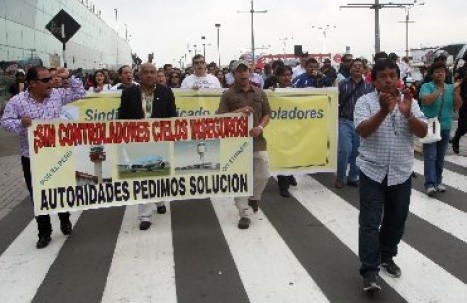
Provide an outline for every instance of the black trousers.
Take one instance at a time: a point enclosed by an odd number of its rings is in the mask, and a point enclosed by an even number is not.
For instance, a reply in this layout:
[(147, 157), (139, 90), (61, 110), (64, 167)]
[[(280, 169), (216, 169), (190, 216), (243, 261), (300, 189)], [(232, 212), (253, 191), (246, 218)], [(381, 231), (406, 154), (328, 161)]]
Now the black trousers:
[[(50, 236), (52, 232), (52, 228), (50, 219), (50, 215), (40, 215), (35, 217), (38, 225), (39, 236)], [(33, 192), (31, 176), (30, 163), (30, 158), (22, 156), (21, 160), (23, 171), (25, 182), (31, 198), (31, 201), (33, 201)], [(59, 218), (61, 222), (68, 222), (70, 215), (68, 211), (63, 213), (58, 213)]]
[(461, 137), (467, 133), (467, 100), (465, 100), (459, 111), (458, 126), (454, 137), (452, 141), (459, 145), (459, 141)]

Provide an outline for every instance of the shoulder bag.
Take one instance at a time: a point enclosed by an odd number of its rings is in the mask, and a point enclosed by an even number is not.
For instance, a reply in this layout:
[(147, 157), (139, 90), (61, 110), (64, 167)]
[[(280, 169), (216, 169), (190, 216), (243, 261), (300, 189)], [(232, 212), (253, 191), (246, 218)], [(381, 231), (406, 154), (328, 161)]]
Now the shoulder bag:
[(427, 135), (423, 138), (419, 138), (419, 142), (423, 144), (428, 144), (436, 142), (441, 140), (441, 129), (440, 120), (442, 112), (444, 105), (444, 93), (443, 91), (441, 107), (439, 111), (437, 117), (427, 119), (428, 127), (427, 131)]

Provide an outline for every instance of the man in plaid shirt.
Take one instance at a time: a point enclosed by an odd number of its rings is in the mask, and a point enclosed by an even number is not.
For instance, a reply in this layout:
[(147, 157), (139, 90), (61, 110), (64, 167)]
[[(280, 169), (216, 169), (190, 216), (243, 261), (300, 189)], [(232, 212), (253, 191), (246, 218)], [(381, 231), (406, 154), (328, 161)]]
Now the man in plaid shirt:
[(363, 277), (363, 289), (369, 293), (380, 289), (377, 280), (380, 264), (392, 277), (398, 277), (402, 274), (400, 268), (394, 263), (393, 258), (397, 253), (397, 247), (402, 237), (409, 208), (411, 189), (411, 179), (413, 163), (414, 141), (413, 135), (424, 137), (427, 131), (427, 126), (425, 118), (418, 105), (412, 98), (409, 91), (400, 92), (397, 88), (399, 80), (399, 70), (397, 64), (390, 60), (384, 59), (376, 61), (372, 71), (372, 78), (376, 91), (362, 96), (357, 101), (354, 112), (354, 123), (361, 140), (357, 162), (360, 169), (359, 256), (362, 264), (359, 272)]

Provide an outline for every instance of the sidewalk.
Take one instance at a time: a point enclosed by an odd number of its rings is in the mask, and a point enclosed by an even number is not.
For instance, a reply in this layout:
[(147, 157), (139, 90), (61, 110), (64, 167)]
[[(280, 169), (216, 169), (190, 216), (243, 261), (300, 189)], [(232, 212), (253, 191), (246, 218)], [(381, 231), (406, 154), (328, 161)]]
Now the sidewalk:
[(19, 136), (16, 134), (10, 133), (0, 130), (0, 219), (26, 198), (28, 197), (28, 192), (25, 185), (19, 153)]

